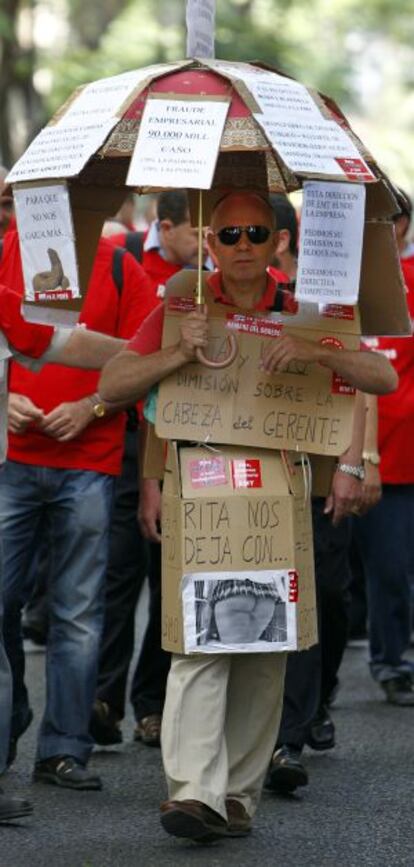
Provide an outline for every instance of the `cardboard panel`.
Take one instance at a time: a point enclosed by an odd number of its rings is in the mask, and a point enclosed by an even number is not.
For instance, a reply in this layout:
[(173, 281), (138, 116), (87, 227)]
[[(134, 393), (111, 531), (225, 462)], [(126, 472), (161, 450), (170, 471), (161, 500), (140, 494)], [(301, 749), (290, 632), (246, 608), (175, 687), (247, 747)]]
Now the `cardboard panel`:
[[(356, 319), (321, 318), (315, 305), (306, 305), (298, 317), (275, 314), (273, 319), (262, 315), (245, 317), (233, 308), (216, 305), (210, 310), (209, 327), (209, 353), (217, 359), (227, 354), (226, 317), (238, 317), (231, 320), (239, 350), (233, 364), (221, 370), (212, 370), (199, 363), (188, 364), (164, 380), (160, 386), (157, 407), (156, 432), (161, 438), (189, 440), (219, 444), (223, 443), (277, 449), (299, 448), (310, 452), (335, 455), (342, 454), (351, 442), (355, 390), (326, 368), (319, 365), (291, 364), (286, 373), (263, 374), (260, 368), (261, 355), (268, 340), (282, 331), (316, 341), (325, 340), (351, 350), (359, 349), (359, 338), (353, 331), (356, 327)], [(178, 341), (182, 311), (167, 310), (164, 329), (163, 346), (172, 345)], [(169, 302), (176, 308), (181, 302), (174, 299)]]
[(407, 305), (405, 286), (401, 271), (393, 224), (385, 222), (372, 222), (365, 225), (361, 275), (360, 296), (361, 330), (365, 336), (397, 335), (410, 335), (412, 331)]
[[(186, 616), (185, 639), (183, 632), (183, 601), (189, 577), (198, 575), (205, 586), (206, 580), (220, 583), (234, 577), (242, 581), (268, 581), (284, 572), (289, 582), (282, 605), (275, 609), (276, 621), (283, 613), (287, 633), (275, 641), (247, 638), (245, 645), (225, 647), (226, 652), (253, 652), (248, 642), (255, 640), (254, 651), (270, 652), (308, 647), (316, 641), (316, 617), (310, 504), (302, 474), (298, 473), (301, 497), (292, 497), (281, 458), (277, 453), (254, 449), (224, 448), (221, 453), (226, 481), (222, 486), (216, 486), (213, 474), (200, 489), (196, 463), (211, 459), (212, 451), (198, 447), (177, 448), (173, 443), (169, 448), (166, 479), (163, 492), (163, 545), (162, 549), (163, 591), (162, 635), (164, 649), (182, 653), (188, 646), (188, 621)], [(244, 478), (253, 482), (251, 486), (243, 484), (243, 476), (234, 472), (235, 462), (248, 464), (250, 470)], [(223, 652), (223, 646), (211, 644), (207, 647), (201, 641), (195, 652)], [(294, 455), (288, 455), (287, 459), (294, 469)]]
[(154, 426), (148, 422), (140, 427), (140, 446), (141, 476), (145, 479), (155, 479), (162, 480), (164, 477), (165, 463), (165, 453), (166, 443), (156, 436)]

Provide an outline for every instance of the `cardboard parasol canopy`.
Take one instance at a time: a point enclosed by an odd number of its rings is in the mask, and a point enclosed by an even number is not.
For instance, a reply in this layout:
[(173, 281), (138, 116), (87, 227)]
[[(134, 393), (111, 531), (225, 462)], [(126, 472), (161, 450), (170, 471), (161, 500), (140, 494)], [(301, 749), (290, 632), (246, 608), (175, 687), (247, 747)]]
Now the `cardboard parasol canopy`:
[[(92, 83), (76, 90), (15, 165), (7, 179), (13, 184), (26, 285), (26, 306), (31, 318), (44, 318), (44, 308), (58, 309), (60, 318), (80, 309), (104, 220), (119, 208), (128, 190), (144, 193), (169, 188), (210, 191), (205, 194), (204, 223), (215, 198), (230, 189), (248, 188), (260, 191), (294, 192), (308, 182), (364, 187), (363, 244), (358, 292), (364, 333), (408, 333), (409, 326), (392, 220), (398, 208), (391, 184), (349, 125), (333, 100), (261, 64), (190, 60), (150, 67)], [(56, 285), (36, 279), (52, 274)], [(196, 223), (199, 208), (191, 208)]]

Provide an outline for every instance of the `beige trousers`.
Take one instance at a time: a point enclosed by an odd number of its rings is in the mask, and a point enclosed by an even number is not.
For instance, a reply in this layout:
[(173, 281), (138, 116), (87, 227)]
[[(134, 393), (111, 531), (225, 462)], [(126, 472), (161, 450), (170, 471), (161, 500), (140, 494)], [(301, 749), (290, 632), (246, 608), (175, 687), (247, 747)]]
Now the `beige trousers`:
[(168, 680), (162, 727), (162, 753), (170, 800), (194, 799), (202, 802), (226, 818), (225, 798), (230, 797), (240, 800), (251, 817), (256, 810), (268, 765), (277, 737), (283, 702), (283, 691), (286, 660), (286, 653), (173, 656)]

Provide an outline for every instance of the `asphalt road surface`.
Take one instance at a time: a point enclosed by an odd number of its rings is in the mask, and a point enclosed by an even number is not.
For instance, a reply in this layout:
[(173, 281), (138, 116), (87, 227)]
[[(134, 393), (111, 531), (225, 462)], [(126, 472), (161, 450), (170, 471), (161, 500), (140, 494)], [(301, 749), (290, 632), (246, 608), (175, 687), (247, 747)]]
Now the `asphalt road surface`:
[(414, 867), (413, 793), (414, 785), (414, 708), (400, 709), (387, 705), (367, 672), (366, 647), (348, 648), (341, 675), (341, 689), (333, 712), (337, 730), (337, 748), (321, 755), (307, 751), (305, 757), (311, 782), (301, 795), (284, 798), (265, 793), (250, 838), (226, 840), (204, 848), (168, 837), (159, 826), (158, 805), (165, 793), (159, 750), (132, 743), (133, 720), (130, 711), (124, 723), (124, 743), (116, 748), (98, 749), (93, 755), (92, 766), (104, 779), (104, 791), (79, 793), (29, 781), (34, 758), (36, 726), (40, 716), (44, 692), (44, 654), (32, 652), (27, 654), (27, 677), (36, 720), (19, 743), (18, 759), (2, 782), (6, 791), (31, 797), (36, 808), (33, 816), (19, 823), (0, 826), (0, 867), (156, 867), (288, 867)]

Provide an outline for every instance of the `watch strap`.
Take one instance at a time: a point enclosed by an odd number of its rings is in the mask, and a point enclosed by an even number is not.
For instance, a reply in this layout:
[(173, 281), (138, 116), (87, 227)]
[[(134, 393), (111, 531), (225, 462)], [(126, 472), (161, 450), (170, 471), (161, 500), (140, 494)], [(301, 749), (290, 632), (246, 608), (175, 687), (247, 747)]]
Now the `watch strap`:
[(345, 463), (338, 463), (337, 470), (347, 475), (349, 475), (363, 482), (365, 478), (365, 470), (363, 465), (353, 465)]

